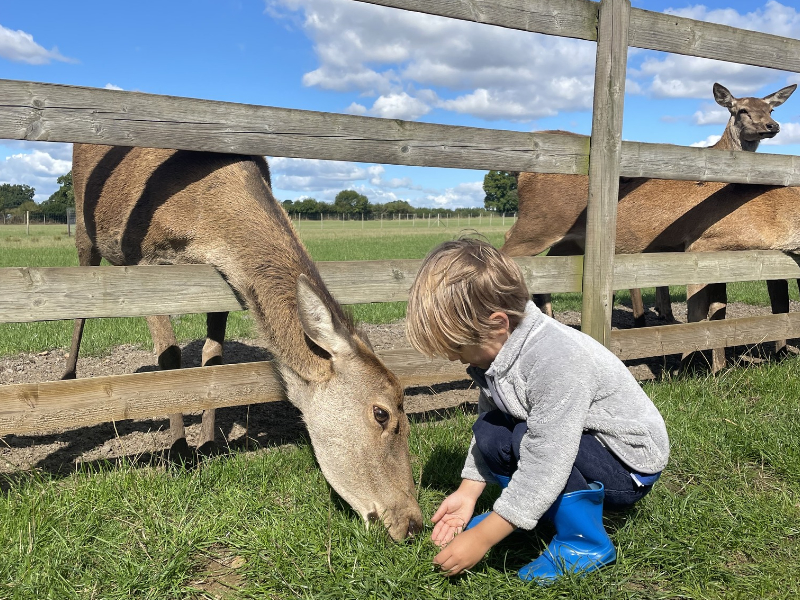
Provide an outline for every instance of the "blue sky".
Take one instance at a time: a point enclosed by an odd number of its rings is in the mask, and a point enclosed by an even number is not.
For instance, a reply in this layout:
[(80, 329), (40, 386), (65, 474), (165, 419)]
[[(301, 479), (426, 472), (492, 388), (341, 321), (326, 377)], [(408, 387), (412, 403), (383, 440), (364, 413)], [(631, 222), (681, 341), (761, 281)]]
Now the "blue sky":
[[(4, 2), (0, 11), (0, 78), (120, 89), (226, 101), (522, 131), (561, 129), (590, 134), (595, 47), (592, 43), (514, 31), (373, 6), (350, 0), (141, 0), (133, 5), (106, 1)], [(712, 101), (712, 83), (721, 82), (737, 97), (767, 95), (791, 83), (800, 83), (799, 74), (630, 49), (623, 139), (686, 145), (709, 145), (721, 134), (729, 115)], [(330, 202), (341, 189), (357, 189), (375, 203), (403, 199), (416, 206), (462, 207), (483, 205), (482, 181), (485, 172), (344, 162), (274, 158), (270, 160), (276, 197), (281, 200), (311, 197)], [(721, 23), (800, 39), (800, 11), (788, 1), (713, 0), (700, 4), (686, 1), (632, 0), (635, 7)], [(0, 140), (0, 183), (22, 183), (36, 187), (36, 201), (43, 201), (57, 189), (56, 178), (71, 169), (71, 145)], [(774, 112), (783, 129), (775, 139), (761, 144), (760, 152), (800, 155), (800, 93)]]

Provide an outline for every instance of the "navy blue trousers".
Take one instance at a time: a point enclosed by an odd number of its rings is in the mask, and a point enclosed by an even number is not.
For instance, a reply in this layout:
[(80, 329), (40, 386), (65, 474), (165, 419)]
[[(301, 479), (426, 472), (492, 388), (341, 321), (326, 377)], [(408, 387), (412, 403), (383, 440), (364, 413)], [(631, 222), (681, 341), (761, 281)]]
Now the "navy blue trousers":
[[(591, 434), (583, 433), (581, 440), (579, 450), (563, 493), (589, 489), (588, 482), (598, 481), (603, 483), (605, 490), (605, 507), (623, 509), (631, 506), (650, 491), (653, 485), (639, 485), (632, 476), (631, 470), (622, 463)], [(480, 415), (473, 427), (477, 447), (491, 471), (499, 475), (510, 476), (516, 471), (520, 455), (521, 440), (527, 429), (526, 424), (497, 409)]]

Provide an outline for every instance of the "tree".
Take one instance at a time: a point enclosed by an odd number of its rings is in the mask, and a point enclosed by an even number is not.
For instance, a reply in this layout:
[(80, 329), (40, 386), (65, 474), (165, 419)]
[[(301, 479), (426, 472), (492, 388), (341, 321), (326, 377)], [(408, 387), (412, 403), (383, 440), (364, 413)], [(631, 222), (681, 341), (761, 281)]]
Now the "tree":
[(383, 212), (387, 214), (405, 214), (414, 213), (415, 209), (407, 201), (401, 200), (395, 200), (387, 203), (383, 205)]
[(370, 204), (366, 196), (360, 194), (353, 190), (342, 190), (336, 196), (334, 202), (334, 209), (338, 212), (348, 214), (360, 213), (365, 212), (370, 212)]
[(305, 198), (301, 200), (294, 201), (291, 208), (292, 212), (304, 214), (320, 213), (324, 211), (320, 202), (313, 198)]
[(5, 183), (0, 185), (0, 211), (10, 212), (11, 209), (17, 208), (24, 203), (29, 201), (33, 202), (35, 193), (35, 189), (27, 185)]
[(71, 207), (75, 208), (75, 202), (72, 175), (72, 171), (58, 178), (57, 182), (62, 186), (39, 206), (39, 212), (51, 218), (60, 218), (64, 216), (67, 208)]
[(517, 181), (514, 175), (505, 171), (497, 171), (491, 170), (484, 178), (483, 188), (486, 195), (484, 200), (486, 208), (500, 212), (516, 212), (518, 208)]
[(34, 214), (38, 214), (39, 210), (39, 206), (32, 200), (27, 200), (15, 208), (6, 211), (10, 214), (16, 219), (23, 220), (25, 219), (26, 212), (30, 212)]

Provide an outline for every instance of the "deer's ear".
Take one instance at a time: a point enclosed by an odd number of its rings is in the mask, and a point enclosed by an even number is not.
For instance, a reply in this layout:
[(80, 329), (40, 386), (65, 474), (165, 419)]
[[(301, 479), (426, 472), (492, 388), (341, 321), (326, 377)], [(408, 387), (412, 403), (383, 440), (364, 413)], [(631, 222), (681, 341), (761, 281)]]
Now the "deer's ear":
[(297, 295), (298, 315), (305, 334), (317, 345), (330, 355), (333, 360), (350, 351), (350, 345), (348, 340), (335, 325), (331, 312), (310, 281), (305, 275), (301, 274), (298, 279), (297, 286)]
[(731, 108), (735, 100), (735, 99), (732, 95), (727, 88), (718, 83), (713, 83), (713, 93), (715, 101), (720, 105), (726, 108)]
[(797, 84), (793, 84), (763, 98), (772, 108), (779, 106), (785, 102), (797, 88)]

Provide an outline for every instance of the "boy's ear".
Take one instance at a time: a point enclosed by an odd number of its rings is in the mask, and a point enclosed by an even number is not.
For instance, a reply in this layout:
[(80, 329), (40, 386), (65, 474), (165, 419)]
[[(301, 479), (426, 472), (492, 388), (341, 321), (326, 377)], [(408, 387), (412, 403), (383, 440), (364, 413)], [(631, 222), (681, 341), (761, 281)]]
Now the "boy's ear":
[(495, 312), (490, 315), (489, 320), (498, 322), (498, 333), (510, 333), (510, 320), (507, 314), (503, 312)]

